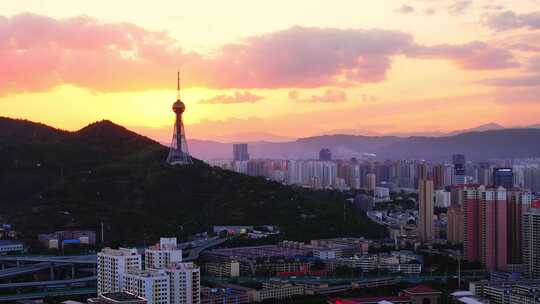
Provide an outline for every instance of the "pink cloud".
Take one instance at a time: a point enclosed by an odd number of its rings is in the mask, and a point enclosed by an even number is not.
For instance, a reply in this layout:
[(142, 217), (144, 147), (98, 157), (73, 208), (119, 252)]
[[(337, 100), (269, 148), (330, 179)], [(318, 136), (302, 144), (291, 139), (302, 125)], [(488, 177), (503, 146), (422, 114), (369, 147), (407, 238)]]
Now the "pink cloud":
[(488, 14), (484, 16), (484, 23), (486, 26), (498, 31), (503, 31), (521, 28), (527, 28), (533, 30), (540, 29), (540, 11), (522, 14), (519, 14), (509, 10), (502, 12), (498, 13)]
[(502, 69), (518, 67), (519, 65), (515, 60), (511, 51), (507, 49), (492, 46), (484, 42), (475, 41), (470, 43), (459, 45), (455, 45), (445, 44), (426, 47), (427, 46), (416, 46), (409, 51), (409, 56), (423, 58), (445, 59), (453, 61), (463, 69), (478, 70)]
[(397, 9), (393, 11), (400, 14), (407, 14), (414, 13), (415, 11), (414, 7), (411, 6), (406, 4), (404, 4)]
[(304, 99), (300, 97), (300, 93), (295, 90), (288, 92), (289, 99), (300, 102), (315, 103), (330, 103), (343, 102), (347, 101), (347, 96), (345, 91), (332, 89), (327, 89), (323, 94), (319, 95), (312, 95), (308, 98)]
[(221, 95), (215, 96), (209, 99), (204, 99), (199, 101), (200, 104), (224, 104), (247, 103), (254, 103), (260, 100), (264, 99), (264, 97), (256, 95), (250, 92), (244, 91), (246, 92), (236, 92), (232, 95)]
[(103, 23), (89, 17), (78, 17), (66, 19), (57, 19), (31, 14), (21, 14), (10, 18), (0, 17), (0, 94), (48, 90), (57, 85), (66, 83), (102, 92), (148, 90), (153, 89), (174, 88), (175, 83), (174, 74), (177, 68), (182, 68), (184, 86), (201, 86), (219, 89), (282, 88), (311, 88), (323, 86), (347, 86), (384, 81), (394, 55), (406, 55), (412, 57), (449, 59), (465, 69), (493, 69), (513, 67), (515, 63), (510, 51), (479, 42), (462, 45), (443, 45), (431, 47), (416, 45), (411, 35), (399, 31), (295, 27), (245, 39), (241, 42), (223, 45), (213, 58), (193, 52), (186, 52), (179, 46), (179, 42), (166, 33), (149, 31), (130, 23)]

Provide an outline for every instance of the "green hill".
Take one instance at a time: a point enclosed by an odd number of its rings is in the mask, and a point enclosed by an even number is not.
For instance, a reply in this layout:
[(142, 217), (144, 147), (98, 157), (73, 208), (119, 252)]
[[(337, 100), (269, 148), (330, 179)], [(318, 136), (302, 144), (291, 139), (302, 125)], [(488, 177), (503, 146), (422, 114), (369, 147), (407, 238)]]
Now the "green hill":
[(278, 224), (286, 239), (305, 240), (313, 238), (344, 236), (380, 237), (385, 233), (383, 228), (371, 222), (361, 211), (348, 206), (347, 217), (343, 222), (344, 197), (339, 193), (331, 191), (316, 191), (286, 186), (273, 182), (211, 167), (197, 159), (192, 167), (172, 167), (165, 164), (167, 148), (154, 141), (107, 121), (94, 123), (76, 132), (67, 132), (26, 121), (0, 118), (0, 211), (0, 216), (12, 223), (27, 238), (35, 238), (35, 234), (63, 229), (90, 229), (99, 231), (100, 221), (104, 223), (106, 240), (113, 244), (136, 244), (146, 240), (154, 240), (162, 235), (180, 235), (208, 230), (215, 224), (255, 225), (264, 224)]

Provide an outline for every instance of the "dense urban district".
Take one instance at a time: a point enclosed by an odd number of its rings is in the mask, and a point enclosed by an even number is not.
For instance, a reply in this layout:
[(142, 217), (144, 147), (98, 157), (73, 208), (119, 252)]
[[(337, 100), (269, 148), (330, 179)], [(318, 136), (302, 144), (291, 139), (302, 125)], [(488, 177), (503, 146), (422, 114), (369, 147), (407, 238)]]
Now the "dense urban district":
[(183, 103), (179, 99), (173, 106), (176, 117), (172, 144), (168, 147), (107, 121), (96, 122), (74, 133), (27, 121), (0, 117), (0, 294), (0, 302), (33, 303), (206, 303), (235, 303), (430, 304), (462, 303), (467, 304), (537, 304), (540, 293), (540, 150), (522, 158), (468, 159), (466, 154), (450, 154), (443, 160), (399, 159), (385, 160), (370, 152), (351, 159), (332, 158), (332, 146), (321, 146), (313, 159), (257, 159), (250, 156), (248, 143), (231, 144), (231, 159), (197, 160), (189, 154), (182, 121)]

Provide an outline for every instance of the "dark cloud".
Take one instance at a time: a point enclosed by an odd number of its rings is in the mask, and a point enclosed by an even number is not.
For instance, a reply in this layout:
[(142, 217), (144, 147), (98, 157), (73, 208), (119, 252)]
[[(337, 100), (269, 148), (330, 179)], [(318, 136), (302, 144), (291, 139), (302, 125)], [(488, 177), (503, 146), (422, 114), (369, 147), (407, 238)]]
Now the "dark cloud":
[(223, 104), (246, 103), (254, 103), (263, 99), (264, 97), (256, 95), (250, 92), (244, 91), (246, 92), (236, 92), (232, 95), (220, 95), (213, 97), (209, 99), (205, 99), (198, 102), (201, 104)]
[(498, 13), (494, 13), (485, 15), (483, 23), (488, 27), (495, 30), (499, 31), (503, 31), (521, 28), (527, 28), (533, 30), (540, 29), (540, 12), (535, 12), (522, 14), (518, 14), (510, 10)]
[(540, 56), (529, 59), (527, 64), (524, 67), (524, 73), (519, 76), (514, 77), (496, 78), (485, 80), (481, 82), (486, 85), (500, 87), (529, 87), (540, 86)]

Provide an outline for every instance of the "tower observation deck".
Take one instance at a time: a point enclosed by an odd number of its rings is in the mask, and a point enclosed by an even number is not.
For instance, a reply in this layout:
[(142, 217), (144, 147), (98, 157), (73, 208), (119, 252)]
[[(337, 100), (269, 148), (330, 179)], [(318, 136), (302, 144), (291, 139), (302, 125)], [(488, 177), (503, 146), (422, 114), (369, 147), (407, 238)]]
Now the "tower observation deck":
[(173, 132), (173, 136), (168, 156), (166, 160), (168, 164), (173, 165), (187, 165), (192, 164), (192, 159), (188, 151), (188, 147), (185, 135), (185, 131), (183, 123), (183, 114), (186, 108), (185, 104), (181, 101), (180, 96), (180, 75), (178, 71), (177, 86), (177, 100), (172, 104), (172, 109), (175, 114), (175, 120)]

